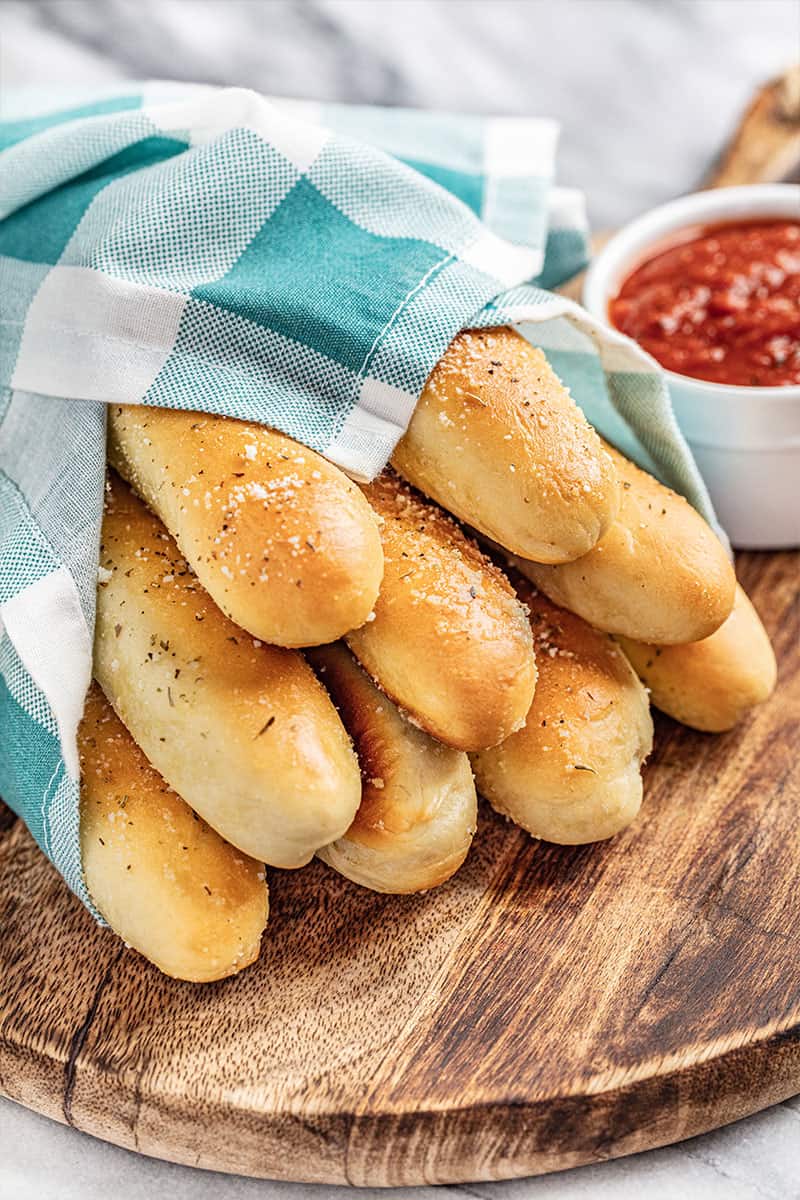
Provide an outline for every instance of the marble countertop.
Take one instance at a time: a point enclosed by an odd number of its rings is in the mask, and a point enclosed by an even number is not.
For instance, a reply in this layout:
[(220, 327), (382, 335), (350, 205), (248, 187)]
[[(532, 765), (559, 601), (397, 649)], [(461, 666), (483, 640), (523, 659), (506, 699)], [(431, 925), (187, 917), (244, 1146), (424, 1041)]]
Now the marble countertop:
[(0, 1100), (0, 1200), (154, 1200), (165, 1195), (172, 1200), (363, 1200), (543, 1200), (797, 1200), (800, 1195), (800, 1097), (731, 1126), (675, 1146), (547, 1176), (487, 1184), (423, 1188), (354, 1190), (335, 1186), (291, 1184), (234, 1177), (161, 1162), (100, 1142), (7, 1101)]
[[(105, 0), (43, 0), (21, 4), (0, 0), (0, 105), (5, 88), (99, 84), (123, 78), (178, 78), (247, 85), (275, 94), (471, 111), (552, 115), (562, 123), (559, 181), (584, 188), (595, 228), (611, 227), (660, 201), (693, 188), (718, 152), (754, 87), (798, 57), (799, 0), (229, 0)], [(791, 1200), (800, 1198), (800, 1098), (722, 1130), (663, 1150), (542, 1178), (437, 1190), (479, 1200), (580, 1200), (588, 1198), (667, 1200)], [(174, 1200), (240, 1200), (261, 1195), (277, 1200), (336, 1200), (345, 1189), (263, 1182), (197, 1171), (137, 1156), (68, 1129), (6, 1101), (0, 1101), (0, 1200), (133, 1200), (168, 1195)], [(403, 1200), (424, 1200), (429, 1189), (402, 1192)]]

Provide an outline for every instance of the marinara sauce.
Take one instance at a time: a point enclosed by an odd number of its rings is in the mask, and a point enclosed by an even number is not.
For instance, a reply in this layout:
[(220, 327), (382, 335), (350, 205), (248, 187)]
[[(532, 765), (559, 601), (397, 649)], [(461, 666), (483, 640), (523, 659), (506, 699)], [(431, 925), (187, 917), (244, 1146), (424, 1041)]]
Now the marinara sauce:
[(800, 222), (782, 219), (723, 224), (686, 231), (686, 236), (652, 256), (629, 275), (608, 308), (611, 321), (617, 328), (634, 339), (666, 369), (684, 375), (725, 384), (756, 386), (784, 386), (800, 383)]

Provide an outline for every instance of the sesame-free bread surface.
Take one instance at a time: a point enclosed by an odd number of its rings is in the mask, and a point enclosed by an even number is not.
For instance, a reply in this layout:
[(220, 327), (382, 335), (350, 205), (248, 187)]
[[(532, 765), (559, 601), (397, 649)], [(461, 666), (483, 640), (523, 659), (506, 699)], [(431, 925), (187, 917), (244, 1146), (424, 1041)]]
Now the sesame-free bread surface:
[(741, 586), (737, 585), (733, 610), (720, 628), (706, 639), (682, 645), (657, 646), (622, 638), (618, 639), (630, 661), (649, 691), (653, 705), (684, 724), (704, 732), (722, 732), (733, 728), (751, 709), (767, 700), (774, 690), (777, 674), (776, 660), (768, 635), (758, 614)]
[(444, 745), (409, 723), (389, 698), (379, 692), (342, 642), (306, 652), (336, 705), (355, 746), (362, 772), (362, 800), (352, 825), (342, 837), (318, 851), (318, 857), (352, 881), (379, 892), (406, 893), (427, 890), (447, 880), (465, 860), (477, 824), (477, 800), (467, 754)]
[(230, 845), (192, 811), (155, 771), (96, 685), (89, 690), (78, 734), (81, 774), (80, 821), (81, 852), (87, 888), (97, 908), (115, 932), (169, 976), (195, 982), (217, 980), (235, 973), (255, 961), (268, 914), (268, 895), (264, 866)]
[(259, 425), (219, 416), (138, 406), (112, 406), (109, 411), (109, 457), (112, 464), (164, 523), (208, 592), (226, 615), (260, 639), (280, 646), (304, 646), (332, 641), (365, 621), (376, 600), (382, 573), (380, 538), (373, 517), (358, 488), (335, 466), (287, 436)]
[(524, 727), (493, 749), (470, 755), (478, 788), (496, 810), (509, 817), (535, 837), (558, 844), (580, 844), (608, 838), (625, 828), (637, 816), (642, 798), (641, 766), (652, 746), (653, 727), (646, 693), (624, 654), (609, 636), (595, 630), (580, 618), (556, 606), (521, 579), (518, 591), (529, 607), (539, 669), (536, 693)]
[(369, 674), (386, 693), (427, 732), (448, 745), (465, 750), (494, 745), (522, 724), (534, 693), (536, 670), (530, 628), (525, 612), (508, 581), (450, 517), (388, 470), (363, 491), (379, 518), (385, 563), (384, 578), (372, 620), (348, 634), (347, 643)]
[(431, 499), (511, 552), (546, 563), (569, 561), (587, 552), (608, 529), (619, 507), (619, 490), (614, 468), (597, 435), (549, 365), (544, 354), (510, 328), (464, 331), (455, 338), (429, 377), (406, 431), (391, 460), (397, 471)]
[(117, 713), (156, 769), (184, 800), (227, 840), (260, 861), (283, 867), (297, 867), (308, 861), (317, 849), (346, 832), (360, 803), (360, 773), (350, 742), (331, 701), (300, 652), (263, 644), (225, 617), (190, 570), (175, 543), (160, 522), (120, 479), (110, 476), (102, 530), (94, 657), (95, 676)]
[(735, 574), (726, 552), (716, 535), (690, 504), (609, 446), (608, 450), (622, 484), (622, 503), (618, 516), (601, 541), (583, 557), (573, 562), (549, 566), (514, 558), (515, 566), (554, 602), (578, 614), (596, 628), (636, 640), (664, 644), (691, 642), (710, 636), (729, 616), (734, 602)]

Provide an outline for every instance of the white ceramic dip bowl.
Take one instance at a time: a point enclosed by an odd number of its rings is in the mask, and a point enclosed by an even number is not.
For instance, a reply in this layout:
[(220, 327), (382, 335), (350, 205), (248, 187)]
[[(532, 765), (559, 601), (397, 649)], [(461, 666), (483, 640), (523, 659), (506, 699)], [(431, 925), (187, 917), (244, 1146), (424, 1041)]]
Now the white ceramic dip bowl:
[[(800, 545), (800, 386), (755, 387), (721, 384), (665, 371), (676, 417), (704, 477), (721, 523), (736, 547), (753, 549), (784, 548)], [(608, 242), (592, 263), (584, 282), (583, 303), (594, 316), (610, 325), (608, 306), (629, 274), (680, 230), (729, 221), (784, 217), (800, 221), (800, 185), (772, 184), (726, 188), (693, 194), (658, 207), (626, 226)]]

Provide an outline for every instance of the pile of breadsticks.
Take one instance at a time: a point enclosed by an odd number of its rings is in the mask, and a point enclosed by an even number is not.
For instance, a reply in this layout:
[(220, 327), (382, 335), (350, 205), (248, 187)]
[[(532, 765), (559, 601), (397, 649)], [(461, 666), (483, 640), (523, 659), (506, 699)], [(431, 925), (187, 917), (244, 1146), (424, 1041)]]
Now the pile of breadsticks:
[(181, 979), (212, 980), (234, 973), (255, 959), (269, 910), (265, 865), (298, 869), (315, 856), (364, 887), (399, 893), (429, 889), (450, 877), (464, 860), (476, 827), (476, 786), (494, 807), (538, 838), (571, 845), (611, 837), (635, 818), (642, 798), (641, 767), (653, 740), (649, 702), (700, 730), (726, 730), (774, 687), (775, 665), (769, 641), (718, 540), (694, 509), (599, 439), (539, 352), (509, 328), (459, 334), (431, 375), (389, 471), (360, 487), (319, 455), (269, 428), (225, 418), (137, 406), (110, 409), (108, 478), (99, 574), (93, 686), (80, 729), (82, 850), (88, 891), (111, 927), (162, 970)]

